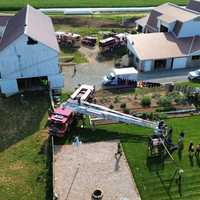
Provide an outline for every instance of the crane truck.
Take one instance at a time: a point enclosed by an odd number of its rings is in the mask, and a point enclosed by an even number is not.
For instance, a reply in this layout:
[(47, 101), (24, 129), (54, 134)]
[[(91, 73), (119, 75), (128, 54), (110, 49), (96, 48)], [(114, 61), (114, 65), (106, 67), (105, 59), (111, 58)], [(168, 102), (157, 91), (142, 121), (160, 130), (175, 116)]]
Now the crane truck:
[[(53, 110), (53, 111), (49, 113), (48, 122), (48, 133), (51, 135), (58, 137), (63, 137), (69, 132), (70, 128), (71, 125), (76, 116), (76, 114), (73, 109), (69, 108), (66, 108), (62, 106), (54, 109)], [(70, 100), (71, 99), (78, 102), (82, 101), (86, 101), (91, 102), (94, 96), (95, 90), (94, 86), (86, 85), (82, 85), (70, 96)]]
[(81, 85), (70, 97), (67, 101), (61, 104), (60, 108), (54, 109), (54, 110), (49, 116), (49, 134), (53, 135), (54, 136), (63, 137), (65, 134), (67, 130), (69, 130), (71, 124), (76, 114), (87, 115), (88, 115), (102, 119), (109, 120), (126, 123), (129, 124), (133, 124), (145, 127), (156, 129), (157, 126), (158, 128), (158, 122), (154, 122), (152, 121), (146, 120), (130, 115), (119, 112), (108, 108), (104, 106), (98, 105), (94, 103), (92, 103), (92, 99), (94, 98), (95, 94), (95, 88), (94, 86), (86, 85)]

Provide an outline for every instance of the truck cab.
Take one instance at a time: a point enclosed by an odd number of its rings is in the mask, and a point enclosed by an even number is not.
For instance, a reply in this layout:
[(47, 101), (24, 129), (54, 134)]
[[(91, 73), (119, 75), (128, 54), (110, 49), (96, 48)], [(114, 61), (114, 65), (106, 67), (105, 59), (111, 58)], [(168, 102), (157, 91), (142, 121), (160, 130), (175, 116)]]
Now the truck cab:
[(64, 137), (66, 133), (70, 130), (70, 127), (74, 117), (74, 114), (72, 110), (65, 108), (60, 107), (55, 109), (54, 110), (54, 111), (50, 113), (50, 114), (48, 118), (48, 133), (51, 135), (58, 137)]
[(113, 72), (110, 72), (110, 73), (105, 76), (104, 76), (103, 80), (103, 84), (106, 85), (116, 85), (117, 78)]

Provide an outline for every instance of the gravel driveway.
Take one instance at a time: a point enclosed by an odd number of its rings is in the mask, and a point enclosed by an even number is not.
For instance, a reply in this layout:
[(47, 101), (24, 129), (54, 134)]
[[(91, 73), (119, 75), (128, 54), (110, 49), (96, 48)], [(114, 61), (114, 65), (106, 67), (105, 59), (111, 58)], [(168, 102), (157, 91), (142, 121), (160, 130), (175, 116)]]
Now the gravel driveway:
[[(74, 75), (74, 67), (70, 66), (63, 68), (63, 72), (65, 77), (65, 84), (64, 89), (67, 91), (74, 91), (74, 88), (79, 84), (91, 84), (96, 86), (96, 89), (100, 89), (102, 83), (103, 77), (111, 71), (113, 70), (114, 66), (113, 62), (111, 61), (112, 62), (107, 62), (91, 64), (80, 64), (76, 66), (76, 72)], [(180, 82), (187, 81), (187, 76), (189, 71), (195, 70), (195, 68), (185, 68), (187, 69), (174, 70), (170, 70), (155, 72), (144, 73), (140, 73), (138, 77), (138, 80), (144, 80), (148, 81), (164, 83), (169, 82)]]
[(110, 71), (114, 68), (114, 64), (111, 62), (106, 62), (106, 63), (86, 64), (80, 64), (75, 66), (76, 70), (75, 74), (74, 71), (74, 66), (71, 66), (63, 67), (63, 71), (65, 79), (64, 90), (67, 91), (74, 91), (74, 88), (77, 87), (78, 84), (88, 84), (95, 85), (97, 90), (101, 88), (102, 81), (104, 76)]
[(117, 150), (117, 141), (111, 141), (107, 142), (102, 142), (82, 144), (78, 147), (72, 145), (56, 146), (55, 149), (55, 190), (59, 197), (59, 200), (91, 200), (91, 196), (93, 192), (97, 189), (101, 189), (103, 192), (103, 199), (108, 200), (141, 200), (137, 189), (128, 166), (126, 159), (123, 154), (116, 167), (116, 161), (114, 156)]

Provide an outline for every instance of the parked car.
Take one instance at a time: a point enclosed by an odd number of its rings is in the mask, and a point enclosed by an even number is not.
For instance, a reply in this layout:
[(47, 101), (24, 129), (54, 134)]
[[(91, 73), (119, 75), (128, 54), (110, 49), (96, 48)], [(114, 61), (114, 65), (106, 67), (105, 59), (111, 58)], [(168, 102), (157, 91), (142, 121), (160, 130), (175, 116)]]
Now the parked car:
[(200, 69), (197, 70), (189, 72), (188, 77), (189, 80), (194, 81), (200, 80)]

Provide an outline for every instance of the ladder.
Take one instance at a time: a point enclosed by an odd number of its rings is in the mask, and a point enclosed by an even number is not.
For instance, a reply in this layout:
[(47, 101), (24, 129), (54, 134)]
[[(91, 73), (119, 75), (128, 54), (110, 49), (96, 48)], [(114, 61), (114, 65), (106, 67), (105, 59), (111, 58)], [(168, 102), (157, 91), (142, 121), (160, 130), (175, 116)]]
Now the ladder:
[(69, 99), (68, 101), (64, 102), (61, 106), (72, 110), (76, 113), (85, 114), (83, 115), (88, 115), (99, 118), (107, 120), (110, 120), (118, 122), (122, 122), (122, 123), (138, 125), (144, 127), (152, 128), (152, 129), (156, 130), (158, 126), (158, 122), (141, 119), (141, 118), (126, 114), (107, 108), (107, 107), (84, 101), (78, 102), (77, 100)]

